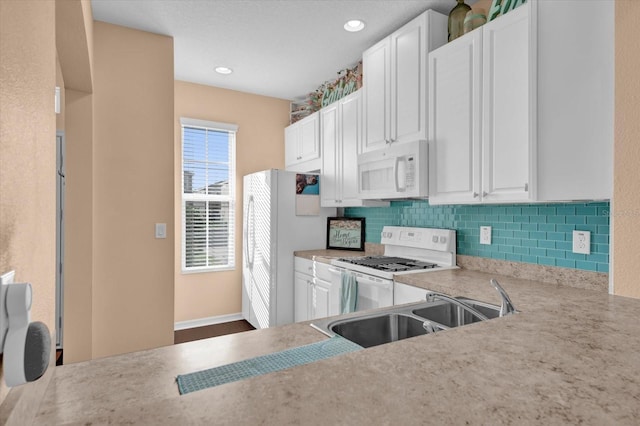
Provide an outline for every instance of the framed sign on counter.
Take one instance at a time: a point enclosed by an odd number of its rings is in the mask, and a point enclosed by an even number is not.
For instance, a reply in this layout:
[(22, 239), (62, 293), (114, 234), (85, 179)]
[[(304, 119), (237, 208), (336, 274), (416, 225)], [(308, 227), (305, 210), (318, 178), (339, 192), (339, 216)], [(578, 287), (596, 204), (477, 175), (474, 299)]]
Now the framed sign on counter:
[(365, 218), (328, 217), (327, 222), (327, 249), (353, 250), (360, 251), (364, 251), (365, 235)]

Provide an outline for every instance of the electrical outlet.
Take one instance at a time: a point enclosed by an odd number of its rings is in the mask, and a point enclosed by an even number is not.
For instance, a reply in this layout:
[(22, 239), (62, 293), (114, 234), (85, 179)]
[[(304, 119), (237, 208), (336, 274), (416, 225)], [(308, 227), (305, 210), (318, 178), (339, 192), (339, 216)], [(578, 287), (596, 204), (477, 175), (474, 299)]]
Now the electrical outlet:
[(573, 250), (572, 248), (573, 253), (577, 253), (589, 255), (590, 253), (590, 231), (584, 231), (574, 230), (573, 233)]
[(491, 245), (491, 227), (489, 226), (481, 226), (480, 229), (480, 244), (489, 245)]

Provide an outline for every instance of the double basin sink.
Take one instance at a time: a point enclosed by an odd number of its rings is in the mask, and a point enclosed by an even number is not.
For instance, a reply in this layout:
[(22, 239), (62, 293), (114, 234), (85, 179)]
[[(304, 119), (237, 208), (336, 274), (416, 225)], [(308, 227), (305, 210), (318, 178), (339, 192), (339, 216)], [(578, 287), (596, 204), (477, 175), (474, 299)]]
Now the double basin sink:
[[(500, 316), (500, 307), (467, 298), (457, 298), (453, 301), (436, 299), (432, 301), (428, 301), (388, 308), (371, 313), (356, 314), (340, 318), (331, 318), (314, 321), (311, 326), (331, 337), (339, 335), (365, 348), (387, 343), (403, 339), (440, 331), (481, 321), (485, 319), (477, 315), (477, 311), (489, 320)], [(466, 307), (471, 307), (475, 313)], [(456, 300), (463, 303), (454, 303)]]

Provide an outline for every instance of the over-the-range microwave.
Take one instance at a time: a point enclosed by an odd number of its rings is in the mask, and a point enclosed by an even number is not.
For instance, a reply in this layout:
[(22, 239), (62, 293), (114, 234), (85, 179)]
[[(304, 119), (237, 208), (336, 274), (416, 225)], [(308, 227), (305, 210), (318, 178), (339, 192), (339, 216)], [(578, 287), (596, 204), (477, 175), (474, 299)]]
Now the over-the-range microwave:
[(428, 145), (426, 140), (419, 140), (415, 141), (388, 145), (384, 148), (360, 154), (358, 160), (359, 194), (364, 199), (388, 199), (419, 198), (428, 197)]

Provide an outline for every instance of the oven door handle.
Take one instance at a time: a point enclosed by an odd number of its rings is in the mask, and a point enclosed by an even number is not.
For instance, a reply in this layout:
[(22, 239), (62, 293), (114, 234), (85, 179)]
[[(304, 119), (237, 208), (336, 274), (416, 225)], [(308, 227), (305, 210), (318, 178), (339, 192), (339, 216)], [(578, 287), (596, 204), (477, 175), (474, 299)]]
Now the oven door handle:
[[(363, 282), (369, 285), (380, 287), (386, 289), (393, 289), (393, 281), (391, 280), (374, 278), (364, 274), (354, 271), (350, 272), (354, 273), (358, 282)], [(329, 272), (336, 274), (340, 274), (345, 271), (351, 271), (346, 269), (340, 268), (329, 268)]]

